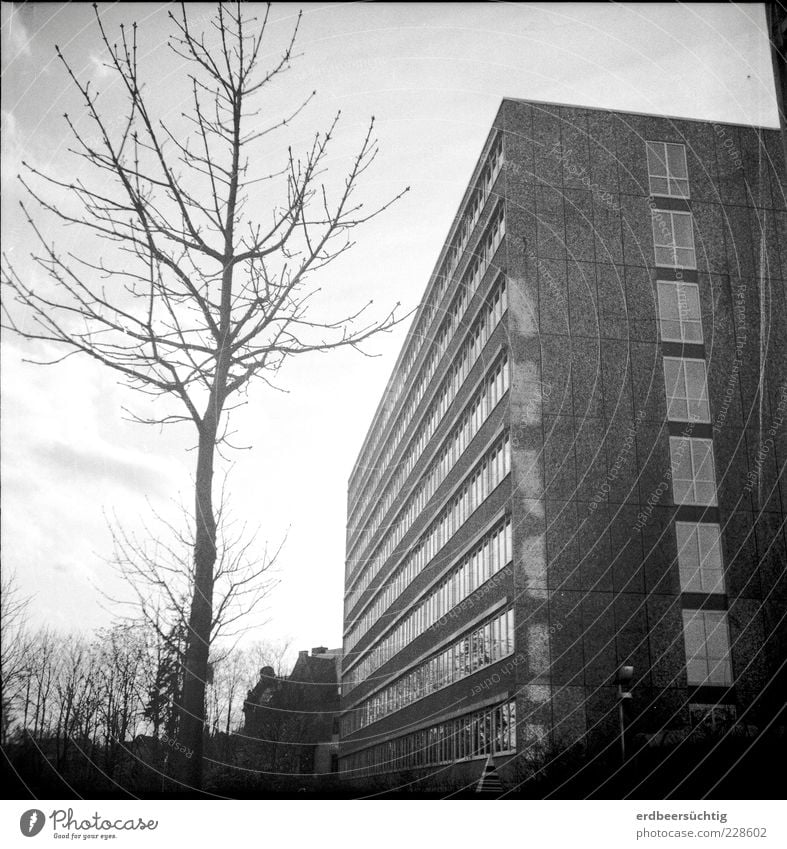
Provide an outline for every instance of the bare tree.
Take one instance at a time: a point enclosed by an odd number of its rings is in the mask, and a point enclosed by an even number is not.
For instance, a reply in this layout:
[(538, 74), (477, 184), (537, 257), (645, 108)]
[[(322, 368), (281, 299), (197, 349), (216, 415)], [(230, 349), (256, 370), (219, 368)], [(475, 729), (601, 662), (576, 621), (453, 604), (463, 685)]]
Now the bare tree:
[[(198, 574), (193, 554), (196, 543), (194, 528), (189, 512), (181, 505), (178, 509), (182, 522), (171, 521), (154, 512), (153, 521), (144, 524), (142, 533), (127, 531), (115, 517), (110, 523), (113, 545), (112, 565), (130, 592), (130, 597), (119, 599), (104, 595), (121, 610), (127, 609), (129, 620), (141, 620), (169, 645), (174, 635), (188, 634), (190, 618), (190, 603), (197, 590)], [(272, 552), (257, 543), (257, 531), (250, 532), (246, 524), (234, 518), (230, 510), (227, 480), (225, 476), (215, 516), (216, 531), (215, 542), (216, 555), (212, 577), (213, 607), (207, 642), (209, 652), (221, 642), (226, 648), (250, 626), (250, 618), (278, 582), (272, 575), (284, 541)], [(210, 659), (217, 662), (228, 649), (217, 649)]]
[(7, 742), (7, 734), (16, 712), (27, 705), (27, 699), (29, 695), (31, 640), (27, 627), (27, 611), (30, 599), (22, 595), (15, 575), (8, 570), (2, 577), (0, 589), (0, 682), (2, 721), (2, 743)]
[[(196, 755), (182, 764), (186, 781), (201, 787), (205, 687), (210, 636), (214, 621), (214, 565), (216, 561), (216, 520), (213, 503), (213, 477), (217, 447), (227, 442), (229, 411), (244, 401), (252, 379), (271, 382), (287, 359), (298, 354), (358, 345), (400, 321), (395, 309), (379, 318), (367, 318), (368, 304), (345, 316), (330, 318), (313, 314), (314, 275), (353, 246), (352, 230), (382, 212), (403, 193), (368, 211), (356, 197), (359, 180), (378, 155), (372, 120), (345, 175), (330, 181), (327, 157), (338, 128), (339, 114), (300, 156), (289, 147), (284, 162), (271, 168), (265, 144), (300, 114), (314, 93), (297, 102), (279, 120), (267, 120), (258, 100), (291, 65), (300, 16), (282, 53), (262, 69), (263, 45), (269, 22), (269, 6), (261, 21), (245, 18), (239, 5), (217, 8), (210, 36), (193, 31), (185, 9), (169, 15), (174, 31), (168, 46), (184, 63), (192, 103), (182, 122), (166, 123), (153, 115), (138, 66), (137, 25), (121, 29), (117, 43), (107, 32), (96, 6), (96, 19), (108, 66), (127, 96), (127, 109), (119, 127), (89, 82), (83, 82), (58, 47), (56, 51), (80, 97), (97, 135), (88, 137), (68, 115), (64, 116), (75, 143), (70, 151), (86, 165), (90, 178), (48, 175), (28, 164), (21, 179), (32, 202), (21, 206), (39, 247), (31, 255), (46, 285), (4, 259), (2, 281), (17, 303), (4, 305), (4, 324), (26, 338), (57, 347), (61, 353), (37, 361), (51, 364), (79, 352), (120, 374), (130, 387), (157, 397), (163, 411), (152, 416), (130, 415), (148, 424), (192, 423), (196, 430), (194, 590), (188, 602), (189, 639), (186, 652), (181, 737)], [(93, 251), (80, 255), (59, 252), (47, 236), (41, 216), (80, 230)], [(266, 211), (256, 222), (246, 214), (253, 205)], [(67, 202), (53, 202), (53, 195), (65, 195)]]
[(97, 634), (96, 648), (98, 659), (98, 740), (103, 752), (103, 770), (106, 775), (113, 776), (130, 742), (137, 734), (144, 720), (144, 699), (150, 684), (149, 678), (153, 670), (145, 634), (125, 623), (119, 623), (109, 629), (101, 631)]
[(261, 668), (268, 666), (273, 667), (276, 677), (284, 677), (289, 673), (291, 665), (287, 658), (293, 645), (291, 637), (273, 641), (254, 641), (247, 644), (244, 650), (248, 666), (248, 677), (251, 682)]

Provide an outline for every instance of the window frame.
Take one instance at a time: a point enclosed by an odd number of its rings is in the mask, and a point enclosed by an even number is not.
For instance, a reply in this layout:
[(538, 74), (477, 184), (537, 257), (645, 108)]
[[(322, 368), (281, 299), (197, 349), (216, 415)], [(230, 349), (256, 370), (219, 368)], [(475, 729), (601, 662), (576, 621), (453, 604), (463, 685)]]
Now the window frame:
[[(687, 682), (688, 686), (717, 686), (728, 687), (732, 685), (734, 681), (732, 666), (731, 646), (727, 611), (709, 610), (683, 609), (683, 620), (684, 648), (685, 649)], [(691, 652), (691, 648), (689, 644), (690, 631), (689, 626), (701, 621), (703, 638), (700, 646), (706, 651), (702, 654), (698, 651)], [(726, 644), (726, 650), (724, 655), (718, 658), (711, 656), (708, 651), (711, 637), (715, 636), (717, 632)], [(704, 662), (707, 674), (702, 680), (694, 679), (690, 673), (690, 663), (699, 659)], [(717, 671), (722, 662), (725, 662), (723, 681), (711, 680), (711, 675)], [(709, 629), (708, 625), (709, 621), (717, 623)]]
[[(693, 225), (693, 215), (690, 211), (676, 210), (668, 210), (656, 208), (651, 210), (651, 227), (654, 246), (654, 262), (657, 267), (672, 268), (679, 268), (691, 270), (697, 270), (697, 261)], [(690, 245), (678, 245), (676, 238), (676, 230), (674, 222), (677, 217), (687, 217), (690, 225), (688, 230), (690, 237)], [(657, 232), (662, 240), (664, 236), (659, 233), (659, 225), (657, 220), (659, 216), (669, 219), (670, 236), (672, 240), (669, 244), (658, 240)], [(693, 258), (691, 264), (677, 262), (677, 252), (680, 250), (691, 251)], [(672, 262), (666, 263), (660, 261), (658, 254), (659, 248), (672, 250)]]
[[(651, 196), (668, 197), (690, 200), (690, 184), (688, 172), (686, 145), (681, 143), (650, 140), (646, 140), (646, 162), (649, 180), (649, 191)], [(680, 149), (685, 170), (685, 176), (682, 177), (672, 173), (668, 151), (669, 147)], [(651, 146), (660, 146), (663, 161), (665, 168), (665, 173), (657, 174), (651, 171), (651, 158), (648, 151)], [(667, 191), (654, 191), (653, 184), (654, 179), (666, 180)], [(685, 194), (681, 192), (677, 193), (672, 191), (672, 182), (685, 182), (686, 189)]]
[[(657, 280), (657, 300), (660, 340), (668, 342), (678, 342), (684, 344), (704, 344), (704, 333), (702, 323), (702, 313), (699, 287), (697, 283), (681, 281)], [(697, 318), (685, 317), (681, 314), (681, 288), (689, 289), (696, 294), (697, 312)], [(678, 319), (663, 316), (662, 306), (666, 307), (666, 291), (667, 287), (674, 287), (678, 309)], [(663, 326), (663, 322), (677, 323), (680, 334), (678, 338), (666, 335)], [(699, 339), (690, 339), (685, 329), (695, 325), (699, 327)], [(660, 296), (663, 291), (665, 295), (664, 299)]]
[[(675, 525), (678, 565), (682, 592), (696, 592), (715, 595), (726, 593), (725, 569), (720, 525), (716, 523), (704, 523), (676, 521)], [(715, 532), (715, 539), (708, 549), (704, 550), (703, 532)], [(718, 566), (714, 564), (707, 565), (708, 557), (715, 547), (718, 551)]]
[[(669, 436), (671, 478), (673, 494), (673, 501), (675, 505), (704, 506), (718, 506), (718, 484), (715, 472), (715, 455), (712, 439), (687, 436)], [(675, 453), (673, 446), (683, 441), (687, 441), (689, 445), (689, 456), (691, 467), (691, 493), (693, 497), (689, 499), (685, 498), (679, 500), (676, 495), (675, 480), (686, 480), (682, 478), (678, 478), (676, 474)], [(704, 460), (709, 457), (712, 471), (713, 495), (711, 500), (707, 501), (697, 500), (697, 487), (698, 479), (696, 475), (698, 468), (703, 464), (695, 462), (695, 448), (701, 445), (708, 447)], [(704, 480), (699, 483), (710, 483)]]
[[(700, 358), (669, 356), (663, 356), (663, 368), (667, 409), (667, 419), (671, 421), (703, 423), (711, 423), (711, 418), (707, 377), (707, 368), (705, 360)], [(671, 404), (681, 403), (683, 399), (670, 394), (675, 387), (671, 385), (667, 371), (669, 363), (678, 363), (678, 383), (685, 393), (685, 404), (686, 410), (685, 417), (674, 414), (670, 408)], [(699, 398), (693, 398), (689, 393), (688, 364), (701, 367), (702, 375), (702, 386)], [(704, 401), (705, 408), (702, 417), (691, 417), (691, 403), (698, 404)]]

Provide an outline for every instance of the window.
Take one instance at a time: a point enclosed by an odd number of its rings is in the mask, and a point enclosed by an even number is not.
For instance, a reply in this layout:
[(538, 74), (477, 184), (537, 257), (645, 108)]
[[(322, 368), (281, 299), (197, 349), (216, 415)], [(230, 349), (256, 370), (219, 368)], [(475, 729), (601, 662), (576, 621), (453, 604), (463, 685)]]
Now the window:
[(648, 141), (646, 144), (650, 194), (685, 198), (689, 198), (689, 188), (685, 146), (681, 144)]
[(702, 343), (703, 339), (698, 286), (693, 283), (659, 281), (657, 285), (661, 339), (667, 341), (694, 343)]
[(722, 730), (735, 724), (737, 713), (735, 705), (727, 704), (715, 704), (689, 703), (690, 724), (694, 728), (701, 728), (705, 730)]
[(680, 421), (710, 422), (710, 417), (707, 388), (706, 368), (704, 360), (664, 357), (664, 373), (668, 411), (667, 416), (669, 420)]
[(686, 592), (721, 593), (725, 592), (720, 541), (720, 527), (716, 524), (700, 524), (677, 522), (676, 529), (681, 589)]
[(727, 686), (732, 683), (729, 640), (726, 613), (722, 611), (683, 610), (685, 647), (687, 663), (687, 677), (689, 685), (704, 685)]
[(676, 504), (687, 504), (716, 506), (717, 502), (712, 440), (687, 437), (670, 437), (670, 449), (674, 500)]
[(655, 250), (655, 265), (660, 266), (690, 268), (696, 268), (696, 261), (693, 236), (693, 225), (691, 213), (677, 212), (657, 209), (652, 211), (652, 227)]

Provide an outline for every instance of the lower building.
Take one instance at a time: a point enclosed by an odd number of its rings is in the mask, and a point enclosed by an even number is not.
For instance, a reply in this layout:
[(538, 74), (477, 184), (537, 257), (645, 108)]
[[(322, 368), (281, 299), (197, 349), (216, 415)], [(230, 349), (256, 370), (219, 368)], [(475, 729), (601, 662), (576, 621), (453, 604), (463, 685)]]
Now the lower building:
[(245, 721), (243, 731), (247, 756), (255, 769), (277, 775), (287, 774), (315, 776), (338, 772), (339, 667), (342, 650), (317, 647), (310, 653), (302, 650), (291, 673), (287, 678), (277, 678), (272, 667), (263, 667), (258, 683), (249, 692), (244, 705)]

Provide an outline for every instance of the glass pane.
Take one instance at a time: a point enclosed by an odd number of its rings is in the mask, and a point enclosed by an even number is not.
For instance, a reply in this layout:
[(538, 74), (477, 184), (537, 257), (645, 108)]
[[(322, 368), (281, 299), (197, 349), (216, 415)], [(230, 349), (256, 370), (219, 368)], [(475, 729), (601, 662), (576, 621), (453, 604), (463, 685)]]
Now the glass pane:
[(685, 368), (686, 380), (688, 391), (688, 396), (693, 399), (701, 399), (706, 397), (706, 380), (705, 363), (701, 360), (684, 360)]
[(721, 612), (705, 612), (705, 625), (707, 633), (707, 651), (709, 656), (715, 659), (725, 657), (729, 652), (729, 645), (726, 620), (726, 614)]
[(697, 320), (701, 319), (699, 300), (699, 287), (695, 284), (680, 284), (678, 299), (680, 314), (682, 318)]
[(723, 686), (731, 683), (731, 671), (728, 657), (721, 660), (709, 662), (709, 671), (707, 683), (711, 685)]
[(664, 358), (663, 364), (665, 383), (665, 389), (668, 406), (668, 418), (674, 420), (686, 420), (688, 411), (685, 395), (684, 377), (682, 373), (681, 361), (673, 358)]
[(704, 659), (695, 659), (687, 658), (687, 683), (690, 685), (698, 685), (702, 684), (706, 681), (707, 669), (707, 665)]
[(686, 523), (676, 523), (676, 530), (680, 578), (682, 591), (702, 591), (702, 584), (699, 569), (699, 560), (697, 543), (696, 526)]
[(698, 481), (695, 485), (695, 503), (702, 505), (707, 505), (712, 506), (716, 505), (716, 488), (714, 482)]
[(717, 525), (704, 524), (699, 526), (698, 534), (700, 554), (702, 561), (706, 568), (721, 570), (720, 530)]
[(673, 249), (670, 247), (664, 247), (656, 246), (655, 251), (655, 263), (659, 266), (673, 267), (675, 264), (675, 257)]
[(687, 178), (686, 153), (684, 145), (680, 144), (668, 143), (666, 147), (667, 160), (669, 167), (669, 173), (671, 177)]
[(667, 172), (664, 144), (661, 142), (646, 142), (648, 168), (649, 174), (654, 175), (666, 176)]
[(673, 396), (682, 380), (680, 372), (681, 360), (674, 358), (664, 358), (664, 364), (663, 362), (665, 380), (668, 396)]
[(700, 321), (691, 321), (689, 322), (684, 322), (683, 329), (683, 341), (697, 343), (703, 342), (702, 326)]
[(693, 399), (689, 401), (687, 414), (687, 418), (690, 420), (700, 422), (710, 422), (707, 400), (695, 400)]
[(692, 476), (691, 471), (691, 458), (689, 441), (687, 438), (675, 437), (670, 437), (670, 449), (673, 477), (682, 480), (690, 480)]
[(680, 327), (680, 323), (676, 321), (666, 320), (661, 320), (661, 336), (664, 341), (682, 341)]
[(696, 259), (694, 250), (691, 248), (678, 248), (675, 253), (675, 264), (677, 267), (688, 268), (696, 268)]
[(689, 198), (689, 186), (687, 180), (679, 179), (669, 179), (669, 195), (676, 197)]
[(663, 282), (658, 282), (659, 315), (663, 319), (677, 320), (680, 316), (680, 305), (678, 295), (678, 289), (675, 284)]
[(672, 239), (669, 213), (654, 211), (652, 214), (652, 229), (654, 242), (655, 246), (672, 244)]
[(685, 375), (687, 396), (690, 400), (688, 412), (696, 421), (710, 422), (707, 388), (706, 370), (704, 361), (692, 360), (685, 360)]
[(696, 478), (700, 481), (715, 481), (713, 461), (712, 442), (705, 440), (695, 440), (692, 442), (693, 458)]
[(688, 176), (687, 171), (685, 147), (682, 144), (666, 143), (666, 155), (669, 174), (670, 178), (680, 178), (685, 180)]
[(685, 644), (687, 656), (694, 656), (701, 650), (705, 643), (704, 620), (702, 611), (690, 610), (683, 610)]
[(650, 186), (650, 192), (655, 195), (670, 195), (669, 186), (669, 182), (666, 177), (650, 176), (649, 180)]
[(692, 219), (690, 214), (676, 213), (672, 213), (673, 223), (673, 230), (675, 238), (675, 245), (681, 247), (693, 247), (692, 230)]

